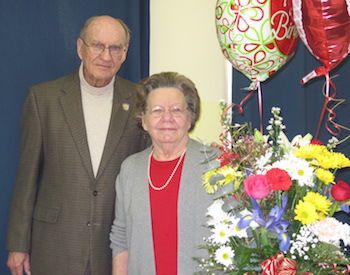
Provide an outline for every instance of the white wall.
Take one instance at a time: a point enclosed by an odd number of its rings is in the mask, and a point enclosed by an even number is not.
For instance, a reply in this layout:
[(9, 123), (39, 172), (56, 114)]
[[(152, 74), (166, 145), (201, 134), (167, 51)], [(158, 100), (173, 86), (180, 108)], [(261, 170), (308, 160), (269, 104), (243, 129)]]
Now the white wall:
[(210, 0), (150, 0), (151, 33), (150, 42), (150, 73), (157, 73), (163, 71), (176, 71), (190, 78), (196, 85), (200, 95), (202, 103), (202, 111), (200, 119), (195, 129), (190, 135), (194, 138), (199, 139), (207, 143), (218, 140), (218, 136), (221, 131), (219, 120), (219, 100), (228, 100), (226, 95), (227, 93), (225, 70), (226, 63), (222, 54), (216, 37), (215, 22), (215, 7), (216, 1)]

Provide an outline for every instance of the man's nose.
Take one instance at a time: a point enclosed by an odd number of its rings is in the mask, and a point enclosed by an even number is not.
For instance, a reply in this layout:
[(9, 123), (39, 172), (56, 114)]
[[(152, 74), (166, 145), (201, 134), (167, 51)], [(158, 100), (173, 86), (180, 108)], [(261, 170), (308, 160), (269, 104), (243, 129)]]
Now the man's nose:
[(110, 52), (109, 48), (105, 47), (107, 48), (103, 48), (105, 49), (101, 52), (100, 57), (105, 60), (111, 60), (112, 58), (112, 56)]

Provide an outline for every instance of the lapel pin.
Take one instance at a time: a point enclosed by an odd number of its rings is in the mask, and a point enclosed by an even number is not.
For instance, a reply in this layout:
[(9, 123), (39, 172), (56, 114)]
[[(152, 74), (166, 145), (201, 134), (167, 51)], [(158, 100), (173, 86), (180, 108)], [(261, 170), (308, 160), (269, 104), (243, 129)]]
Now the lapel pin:
[(122, 106), (124, 111), (128, 111), (129, 109), (129, 104), (125, 103), (123, 103)]

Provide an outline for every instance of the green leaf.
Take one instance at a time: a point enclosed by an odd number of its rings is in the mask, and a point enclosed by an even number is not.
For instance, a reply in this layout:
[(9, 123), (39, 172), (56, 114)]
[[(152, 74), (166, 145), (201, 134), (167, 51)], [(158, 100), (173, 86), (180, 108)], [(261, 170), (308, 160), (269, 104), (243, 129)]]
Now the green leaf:
[(235, 256), (234, 258), (236, 266), (241, 270), (242, 269), (246, 266), (250, 265), (251, 259), (256, 249), (252, 248), (249, 248), (242, 245), (240, 245), (236, 248), (235, 252)]
[(264, 138), (262, 134), (259, 130), (255, 129), (254, 132), (254, 136), (255, 140), (260, 142), (264, 142)]

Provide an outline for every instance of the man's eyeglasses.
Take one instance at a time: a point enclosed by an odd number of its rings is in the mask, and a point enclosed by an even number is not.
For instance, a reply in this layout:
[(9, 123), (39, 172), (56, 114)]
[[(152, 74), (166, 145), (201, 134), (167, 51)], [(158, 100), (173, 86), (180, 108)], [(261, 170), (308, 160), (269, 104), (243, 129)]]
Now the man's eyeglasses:
[(86, 46), (90, 49), (93, 54), (99, 55), (105, 51), (106, 49), (109, 51), (110, 55), (114, 57), (118, 57), (127, 50), (125, 46), (117, 45), (111, 45), (107, 47), (107, 46), (101, 43), (94, 43), (88, 44), (84, 39), (80, 37), (80, 38)]

